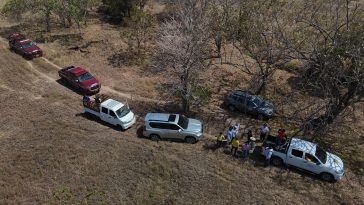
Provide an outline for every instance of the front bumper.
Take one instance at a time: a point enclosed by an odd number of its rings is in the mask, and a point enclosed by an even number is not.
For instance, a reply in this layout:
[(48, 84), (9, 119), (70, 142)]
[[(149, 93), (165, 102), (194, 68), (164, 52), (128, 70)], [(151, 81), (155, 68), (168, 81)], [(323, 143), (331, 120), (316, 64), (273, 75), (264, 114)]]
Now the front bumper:
[(133, 118), (131, 121), (130, 121), (122, 125), (123, 129), (125, 130), (129, 128), (136, 122), (136, 119), (135, 114)]

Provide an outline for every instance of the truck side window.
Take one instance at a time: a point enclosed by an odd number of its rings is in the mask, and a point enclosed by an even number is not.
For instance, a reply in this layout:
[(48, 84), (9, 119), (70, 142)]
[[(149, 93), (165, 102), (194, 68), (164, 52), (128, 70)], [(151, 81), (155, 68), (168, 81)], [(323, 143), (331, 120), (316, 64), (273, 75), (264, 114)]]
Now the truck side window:
[(295, 149), (292, 149), (291, 154), (296, 157), (302, 158), (303, 156), (303, 152)]
[(182, 129), (180, 127), (174, 124), (170, 124), (170, 129), (173, 130), (177, 130)]
[(313, 163), (318, 163), (319, 161), (313, 156), (311, 154), (305, 153), (305, 160)]
[(108, 109), (104, 107), (102, 107), (102, 113), (107, 114), (108, 114)]
[(116, 118), (116, 114), (112, 111), (110, 111), (110, 116), (114, 117), (115, 118)]
[(169, 124), (164, 123), (150, 122), (149, 124), (152, 128), (163, 129), (169, 129)]

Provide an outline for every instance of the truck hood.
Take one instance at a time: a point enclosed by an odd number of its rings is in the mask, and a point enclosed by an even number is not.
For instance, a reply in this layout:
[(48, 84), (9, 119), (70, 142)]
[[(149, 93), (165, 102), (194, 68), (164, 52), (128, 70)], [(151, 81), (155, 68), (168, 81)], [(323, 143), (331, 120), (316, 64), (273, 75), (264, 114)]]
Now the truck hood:
[(274, 108), (273, 110), (273, 104), (269, 102), (265, 101), (264, 101), (258, 109), (262, 112), (267, 114), (268, 115), (272, 115), (273, 113)]
[(90, 87), (95, 84), (99, 84), (99, 82), (96, 78), (92, 77), (91, 79), (81, 82), (80, 83), (81, 86), (86, 87)]
[(202, 122), (198, 120), (189, 118), (188, 126), (186, 130), (187, 131), (191, 132), (198, 133), (202, 132)]
[(38, 46), (34, 45), (28, 48), (24, 48), (24, 50), (26, 53), (30, 53), (38, 51), (42, 51), (41, 50)]
[(334, 170), (338, 173), (342, 173), (344, 170), (344, 165), (342, 160), (337, 156), (331, 153), (328, 153), (327, 151), (327, 161), (325, 165), (329, 168), (330, 168)]
[(130, 112), (121, 118), (120, 119), (123, 123), (127, 123), (133, 120), (134, 116), (134, 114), (131, 110)]

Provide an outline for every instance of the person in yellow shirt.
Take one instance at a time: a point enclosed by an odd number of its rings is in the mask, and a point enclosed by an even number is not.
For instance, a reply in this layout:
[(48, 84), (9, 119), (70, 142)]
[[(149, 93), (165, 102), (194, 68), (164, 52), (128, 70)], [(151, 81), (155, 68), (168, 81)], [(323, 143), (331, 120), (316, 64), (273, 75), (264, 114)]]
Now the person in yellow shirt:
[(240, 144), (239, 140), (235, 137), (232, 141), (231, 146), (232, 144), (231, 153), (232, 154), (234, 152), (233, 156), (235, 156), (238, 149), (240, 145)]
[(220, 133), (217, 137), (217, 146), (218, 148), (222, 146), (223, 142), (225, 139), (225, 137), (221, 131)]

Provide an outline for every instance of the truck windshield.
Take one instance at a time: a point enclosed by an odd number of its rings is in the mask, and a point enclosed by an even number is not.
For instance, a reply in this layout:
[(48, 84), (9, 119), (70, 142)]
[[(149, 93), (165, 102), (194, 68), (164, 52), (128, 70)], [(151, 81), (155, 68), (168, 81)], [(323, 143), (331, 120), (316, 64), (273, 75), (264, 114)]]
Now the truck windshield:
[(23, 48), (29, 48), (33, 46), (35, 44), (32, 42), (28, 42), (30, 43), (23, 44), (22, 47)]
[(259, 97), (260, 96), (256, 96), (253, 98), (253, 102), (259, 107), (262, 106), (262, 105), (264, 101), (264, 100)]
[(79, 77), (79, 81), (82, 82), (86, 81), (92, 78), (93, 76), (89, 73), (85, 73), (80, 76)]
[(179, 115), (178, 125), (184, 129), (187, 129), (188, 125), (188, 118), (182, 115)]
[(318, 159), (324, 164), (326, 163), (327, 159), (327, 155), (326, 151), (325, 151), (321, 148), (317, 146), (316, 148), (316, 152), (315, 154)]
[(116, 113), (119, 118), (121, 118), (128, 114), (130, 111), (129, 107), (125, 105), (124, 106), (117, 110)]

